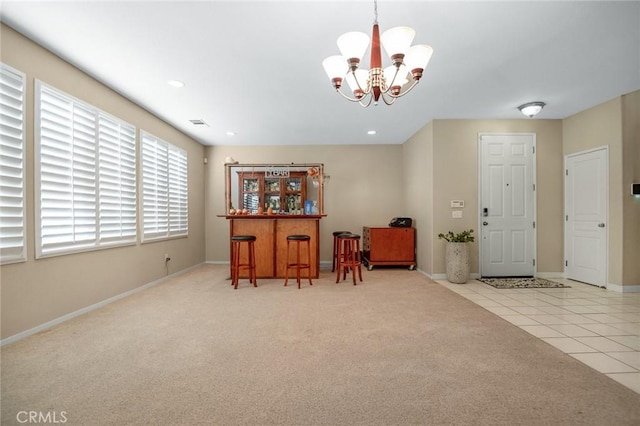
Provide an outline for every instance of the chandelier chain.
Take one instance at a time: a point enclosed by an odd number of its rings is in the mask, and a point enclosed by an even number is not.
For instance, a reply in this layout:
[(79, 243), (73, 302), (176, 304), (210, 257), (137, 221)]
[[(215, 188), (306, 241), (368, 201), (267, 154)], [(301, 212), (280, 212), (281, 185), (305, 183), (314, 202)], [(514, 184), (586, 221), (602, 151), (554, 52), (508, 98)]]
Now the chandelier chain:
[(377, 4), (377, 0), (374, 0), (374, 24), (377, 24), (378, 22), (378, 17)]

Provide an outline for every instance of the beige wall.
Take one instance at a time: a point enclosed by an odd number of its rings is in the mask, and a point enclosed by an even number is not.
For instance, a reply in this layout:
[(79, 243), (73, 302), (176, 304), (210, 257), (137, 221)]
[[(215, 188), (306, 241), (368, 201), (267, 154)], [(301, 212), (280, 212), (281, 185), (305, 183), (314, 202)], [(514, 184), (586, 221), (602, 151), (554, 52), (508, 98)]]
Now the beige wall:
[(623, 203), (622, 162), (622, 101), (619, 97), (574, 115), (563, 120), (563, 132), (564, 156), (601, 147), (607, 146), (609, 159), (609, 185), (608, 254), (607, 280), (609, 284), (622, 285), (623, 245), (622, 239), (623, 233), (623, 218), (622, 207)]
[(363, 226), (386, 226), (392, 217), (405, 215), (402, 172), (402, 145), (350, 145), (346, 146), (248, 146), (240, 147), (222, 146), (208, 147), (205, 152), (209, 162), (206, 168), (206, 201), (205, 205), (206, 227), (206, 260), (210, 262), (228, 262), (229, 257), (228, 248), (229, 230), (227, 220), (216, 216), (224, 214), (225, 182), (224, 158), (230, 156), (242, 163), (323, 163), (325, 174), (330, 176), (330, 180), (326, 183), (324, 193), (325, 212), (328, 216), (320, 220), (321, 241), (320, 262), (332, 262), (332, 231), (347, 230), (360, 234)]
[(434, 163), (433, 156), (433, 122), (430, 122), (407, 141), (403, 146), (403, 184), (407, 215), (413, 218), (416, 229), (416, 252), (418, 269), (430, 276), (433, 275), (433, 245), (435, 236), (433, 226), (433, 193), (434, 189), (433, 174)]
[[(8, 27), (2, 25), (0, 50), (2, 62), (24, 72), (27, 78), (26, 174), (27, 182), (27, 262), (0, 266), (1, 288), (1, 335), (3, 339), (156, 280), (166, 275), (164, 264), (164, 252), (171, 255), (169, 273), (184, 269), (204, 261), (204, 170), (202, 162), (204, 151), (202, 146), (59, 58), (30, 41)], [(188, 151), (189, 207), (189, 237), (162, 242), (131, 246), (35, 260), (34, 251), (34, 142), (33, 137), (34, 79), (38, 79), (184, 149)]]
[[(541, 273), (559, 273), (563, 272), (562, 201), (562, 126), (559, 120), (436, 120), (417, 133), (407, 142), (405, 150), (405, 179), (411, 179), (412, 174), (417, 172), (429, 187), (419, 195), (422, 199), (408, 201), (414, 215), (420, 218), (421, 223), (428, 222), (428, 229), (419, 229), (420, 241), (427, 242), (426, 248), (419, 244), (419, 268), (429, 275), (445, 273), (444, 242), (436, 238), (439, 233), (451, 230), (457, 232), (473, 227), (477, 238), (478, 230), (478, 133), (535, 133), (537, 146), (536, 174), (537, 178), (537, 271)], [(464, 200), (463, 219), (451, 219), (450, 200)], [(478, 240), (472, 248), (472, 273), (478, 273)], [(432, 205), (426, 198), (432, 195)], [(423, 168), (419, 165), (419, 161), (425, 161)]]
[(640, 197), (631, 197), (630, 192), (631, 183), (640, 183), (640, 90), (622, 97), (623, 123), (623, 174), (622, 178), (623, 220), (624, 227), (623, 238), (623, 266), (622, 283), (628, 285), (640, 285)]

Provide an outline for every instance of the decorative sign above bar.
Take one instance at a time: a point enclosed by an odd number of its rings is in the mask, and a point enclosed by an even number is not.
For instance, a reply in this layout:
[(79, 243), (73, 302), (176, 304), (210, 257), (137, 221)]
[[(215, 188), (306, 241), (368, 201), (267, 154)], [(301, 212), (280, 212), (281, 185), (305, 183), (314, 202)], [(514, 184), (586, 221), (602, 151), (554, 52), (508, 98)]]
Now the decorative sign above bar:
[(276, 178), (289, 177), (290, 175), (290, 170), (289, 166), (281, 166), (277, 167), (273, 166), (269, 166), (265, 168), (265, 177), (268, 178)]

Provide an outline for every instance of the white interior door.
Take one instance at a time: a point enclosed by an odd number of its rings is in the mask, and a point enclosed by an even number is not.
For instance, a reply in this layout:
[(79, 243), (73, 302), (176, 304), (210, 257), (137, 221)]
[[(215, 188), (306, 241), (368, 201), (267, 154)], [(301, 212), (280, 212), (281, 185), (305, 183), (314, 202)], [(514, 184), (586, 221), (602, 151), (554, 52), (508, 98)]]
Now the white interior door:
[(565, 277), (591, 284), (601, 286), (606, 286), (607, 241), (608, 183), (608, 150), (604, 148), (593, 151), (567, 156), (565, 162)]
[(530, 134), (510, 135), (485, 135), (480, 136), (481, 177), (480, 224), (480, 261), (481, 275), (485, 277), (526, 276), (534, 276), (534, 226), (534, 175), (533, 171), (535, 144), (535, 135)]

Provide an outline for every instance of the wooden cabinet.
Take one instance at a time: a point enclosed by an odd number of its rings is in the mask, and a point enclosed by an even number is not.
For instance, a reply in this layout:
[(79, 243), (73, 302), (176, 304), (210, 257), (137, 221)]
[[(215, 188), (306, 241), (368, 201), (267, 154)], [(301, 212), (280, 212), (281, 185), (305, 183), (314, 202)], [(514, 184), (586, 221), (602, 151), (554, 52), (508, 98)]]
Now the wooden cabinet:
[(276, 212), (297, 213), (301, 213), (304, 207), (304, 202), (306, 199), (306, 172), (291, 172), (288, 177), (266, 177), (264, 172), (238, 172), (239, 197), (238, 204), (238, 209), (246, 209), (252, 214), (256, 214), (261, 205), (265, 211), (270, 207)]
[(363, 260), (370, 271), (376, 265), (406, 265), (412, 270), (416, 267), (415, 252), (415, 228), (385, 227), (363, 227)]

